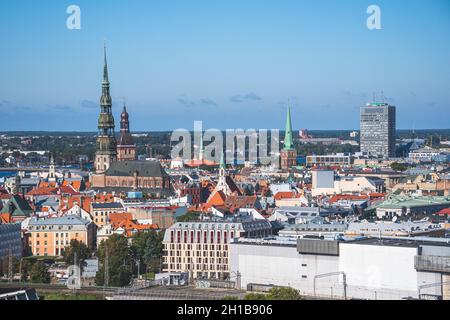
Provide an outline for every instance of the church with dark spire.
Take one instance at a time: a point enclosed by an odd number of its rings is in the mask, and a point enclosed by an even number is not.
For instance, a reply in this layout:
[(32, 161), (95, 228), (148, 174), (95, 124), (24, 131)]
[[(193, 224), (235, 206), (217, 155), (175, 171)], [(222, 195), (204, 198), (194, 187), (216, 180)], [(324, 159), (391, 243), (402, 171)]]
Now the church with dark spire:
[(129, 115), (127, 111), (126, 107), (124, 104), (123, 111), (121, 114), (120, 129), (120, 133), (119, 137), (117, 141), (117, 161), (131, 161), (136, 160), (136, 146), (133, 137), (130, 132)]
[(98, 120), (98, 126), (97, 149), (95, 157), (95, 167), (96, 173), (103, 173), (107, 171), (113, 162), (117, 160), (117, 145), (115, 135), (115, 129), (114, 118), (112, 112), (112, 101), (110, 93), (110, 87), (106, 51), (106, 45), (104, 51), (104, 66), (102, 88), (102, 95), (100, 99), (100, 114)]
[(100, 101), (100, 114), (98, 120), (98, 130), (97, 145), (95, 157), (95, 174), (90, 175), (90, 180), (92, 188), (103, 192), (112, 192), (123, 193), (133, 191), (141, 191), (154, 198), (158, 198), (162, 196), (168, 196), (173, 194), (170, 181), (170, 178), (157, 160), (143, 161), (136, 161), (136, 146), (130, 131), (129, 115), (125, 105), (120, 120), (120, 134), (117, 141), (115, 135), (115, 125), (112, 110), (112, 101), (110, 93), (110, 85), (109, 81), (107, 60), (105, 47), (104, 60), (104, 65), (102, 89), (102, 95)]

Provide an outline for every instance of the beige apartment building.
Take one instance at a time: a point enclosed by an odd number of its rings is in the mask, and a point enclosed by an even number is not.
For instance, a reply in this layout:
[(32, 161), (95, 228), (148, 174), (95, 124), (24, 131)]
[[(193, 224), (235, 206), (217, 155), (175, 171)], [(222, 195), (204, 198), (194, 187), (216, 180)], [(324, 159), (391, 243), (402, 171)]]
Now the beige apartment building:
[(163, 242), (164, 246), (163, 257), (163, 272), (189, 272), (191, 278), (196, 279), (230, 279), (229, 243), (236, 238), (244, 237), (249, 238), (262, 238), (271, 235), (271, 224), (266, 220), (245, 220), (241, 221), (234, 219), (228, 221), (226, 220), (202, 222), (180, 222), (175, 224), (166, 230)]
[(35, 218), (31, 219), (28, 225), (28, 237), (29, 245), (32, 255), (39, 256), (61, 256), (63, 253), (65, 248), (70, 245), (70, 240), (77, 240), (86, 244), (89, 248), (93, 249), (95, 246), (96, 229), (95, 224), (90, 221), (81, 218), (77, 216), (64, 216), (64, 217), (40, 219)]

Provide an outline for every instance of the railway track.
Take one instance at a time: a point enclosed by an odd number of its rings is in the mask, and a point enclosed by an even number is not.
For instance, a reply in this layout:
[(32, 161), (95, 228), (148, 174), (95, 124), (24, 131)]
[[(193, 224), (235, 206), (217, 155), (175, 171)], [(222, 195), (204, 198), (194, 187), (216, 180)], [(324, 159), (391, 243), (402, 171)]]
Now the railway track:
[(111, 295), (115, 293), (119, 288), (90, 287), (83, 287), (80, 289), (75, 289), (77, 290), (67, 288), (67, 286), (63, 285), (46, 284), (26, 283), (0, 283), (0, 288), (13, 288), (22, 289), (33, 288), (40, 292), (47, 292), (70, 293), (91, 294), (102, 295), (106, 294)]

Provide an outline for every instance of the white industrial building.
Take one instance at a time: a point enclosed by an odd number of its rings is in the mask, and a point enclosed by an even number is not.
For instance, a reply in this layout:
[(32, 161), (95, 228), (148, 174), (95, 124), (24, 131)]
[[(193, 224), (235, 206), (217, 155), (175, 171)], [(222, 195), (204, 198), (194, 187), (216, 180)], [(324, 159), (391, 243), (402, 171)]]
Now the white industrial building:
[(374, 178), (370, 178), (363, 176), (335, 176), (334, 171), (330, 170), (312, 170), (312, 186), (311, 193), (313, 197), (323, 195), (346, 194), (358, 194), (364, 192), (383, 192), (384, 188), (384, 182), (382, 179)]
[(302, 294), (326, 298), (385, 299), (393, 300), (413, 298), (450, 299), (450, 262), (450, 243), (434, 238), (366, 238), (350, 241), (337, 241), (302, 239), (297, 240), (276, 238), (271, 240), (255, 239), (242, 239), (230, 244), (231, 273), (239, 274), (241, 288), (268, 288), (272, 286), (287, 286), (295, 288)]

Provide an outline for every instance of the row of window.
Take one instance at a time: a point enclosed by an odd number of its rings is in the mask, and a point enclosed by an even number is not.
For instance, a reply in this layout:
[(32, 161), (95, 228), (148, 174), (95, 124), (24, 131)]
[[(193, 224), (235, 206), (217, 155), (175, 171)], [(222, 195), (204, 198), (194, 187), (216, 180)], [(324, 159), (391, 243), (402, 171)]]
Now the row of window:
[(169, 270), (200, 270), (204, 271), (213, 270), (217, 270), (228, 271), (228, 266), (226, 265), (202, 264), (184, 264), (186, 265), (180, 264), (169, 264)]
[(171, 229), (170, 234), (170, 242), (173, 243), (175, 242), (180, 243), (228, 243), (228, 239), (233, 239), (235, 235), (234, 231), (229, 232), (225, 231), (196, 231), (198, 232), (183, 230), (185, 231), (177, 230), (175, 239), (175, 231)]
[(228, 250), (228, 245), (224, 244), (225, 245), (215, 244), (211, 244), (209, 245), (205, 244), (203, 245), (199, 244), (195, 245), (189, 244), (175, 244), (171, 243), (173, 244), (164, 244), (166, 250), (201, 250), (205, 251), (209, 250), (214, 251)]
[[(196, 253), (192, 253), (192, 258), (193, 257), (202, 257), (200, 256), (207, 257), (227, 257), (228, 255), (229, 254), (225, 251), (223, 252), (217, 251), (218, 252), (211, 251), (210, 250), (208, 255), (208, 251), (197, 251)], [(167, 256), (174, 256), (179, 257), (183, 256), (190, 257), (191, 255), (191, 254), (188, 250), (187, 252), (177, 251), (169, 251), (167, 254)]]
[[(55, 237), (69, 237), (69, 233), (55, 233)], [(43, 236), (45, 238), (49, 237), (48, 236), (48, 233), (44, 233)], [(36, 233), (36, 238), (40, 238), (40, 233)], [(77, 233), (75, 233), (75, 237), (77, 237), (80, 235)], [(34, 234), (30, 234), (29, 237), (32, 238), (32, 235)]]
[(189, 258), (185, 258), (177, 257), (179, 258), (171, 257), (169, 259), (165, 258), (163, 260), (164, 262), (177, 263), (194, 263), (194, 262), (198, 264), (204, 263), (205, 264), (211, 263), (212, 264), (228, 264), (228, 259), (226, 258), (216, 258), (218, 259), (213, 258), (207, 259), (209, 258), (196, 258), (196, 259), (188, 257)]
[[(55, 245), (69, 245), (69, 241), (68, 240), (64, 241), (60, 241), (56, 240), (55, 243)], [(36, 241), (36, 246), (38, 246), (42, 243), (40, 241)], [(46, 241), (44, 241), (44, 246), (47, 246), (48, 244), (48, 242)], [(30, 241), (29, 244), (31, 246), (33, 245), (32, 241)]]

